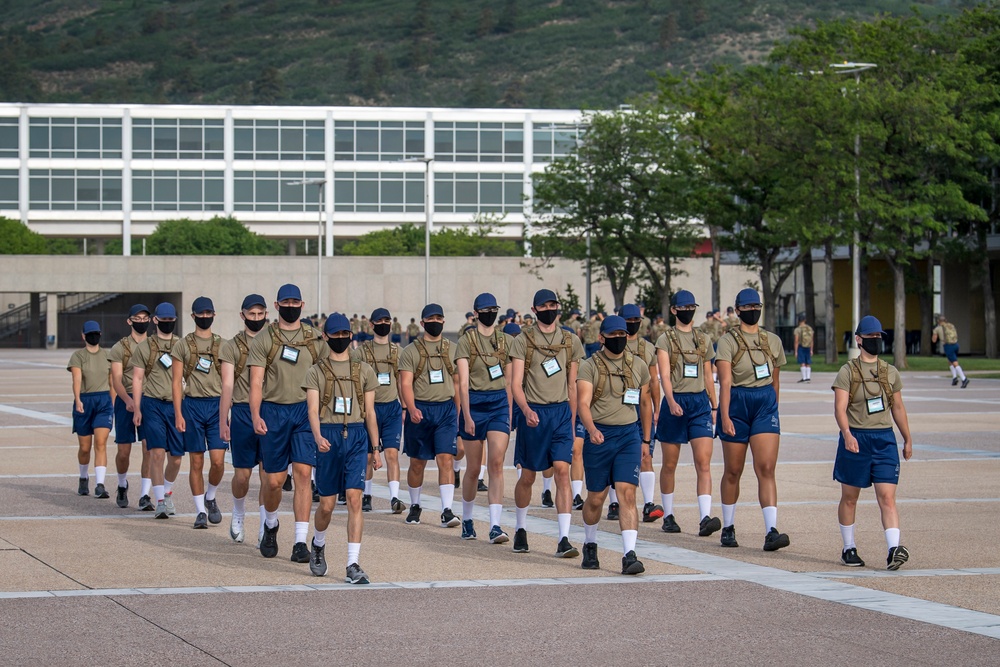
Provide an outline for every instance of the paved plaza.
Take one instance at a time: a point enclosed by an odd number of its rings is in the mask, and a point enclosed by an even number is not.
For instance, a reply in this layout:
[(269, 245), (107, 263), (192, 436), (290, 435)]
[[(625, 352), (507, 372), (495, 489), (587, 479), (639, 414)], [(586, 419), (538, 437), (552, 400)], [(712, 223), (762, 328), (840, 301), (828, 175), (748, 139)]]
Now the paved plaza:
[[(326, 540), (330, 575), (322, 580), (288, 559), (292, 545), (291, 493), (282, 502), (278, 558), (266, 561), (254, 547), (258, 523), (252, 499), (247, 502), (247, 542), (235, 545), (227, 533), (232, 502), (228, 474), (217, 495), (225, 520), (206, 531), (192, 531), (194, 511), (184, 466), (174, 489), (178, 516), (162, 522), (137, 511), (139, 451), (133, 451), (129, 508), (115, 506), (114, 444), (109, 444), (108, 500), (76, 496), (76, 439), (70, 428), (70, 376), (64, 368), (71, 352), (1, 350), (0, 366), (0, 665), (107, 665), (516, 664), (717, 665), (721, 664), (996, 665), (1000, 651), (1000, 556), (996, 515), (1000, 505), (1000, 380), (976, 379), (964, 390), (952, 387), (943, 359), (940, 373), (903, 373), (904, 395), (914, 439), (914, 456), (902, 464), (898, 498), (902, 538), (912, 557), (898, 573), (885, 571), (885, 543), (872, 490), (864, 491), (858, 510), (857, 543), (866, 568), (843, 568), (836, 510), (840, 486), (830, 478), (836, 443), (830, 373), (815, 373), (810, 384), (799, 384), (797, 372), (783, 373), (780, 408), (783, 432), (778, 468), (779, 528), (792, 538), (789, 549), (762, 552), (763, 525), (749, 460), (735, 517), (740, 549), (721, 549), (717, 535), (700, 539), (690, 448), (682, 450), (674, 511), (683, 534), (663, 534), (659, 522), (640, 525), (637, 552), (647, 571), (634, 579), (620, 575), (621, 544), (617, 522), (601, 521), (599, 571), (582, 571), (579, 559), (555, 559), (556, 511), (540, 507), (540, 480), (528, 520), (530, 554), (515, 554), (507, 545), (489, 545), (485, 493), (476, 502), (477, 541), (461, 541), (459, 529), (438, 528), (435, 474), (426, 475), (424, 524), (412, 526), (390, 513), (384, 472), (375, 473), (374, 512), (367, 514), (360, 562), (373, 583), (363, 587), (343, 584), (346, 513), (338, 507)], [(513, 446), (509, 447), (503, 527), (513, 534)], [(713, 515), (720, 515), (721, 448), (717, 440), (713, 460)], [(582, 517), (575, 511), (570, 539), (577, 547), (583, 543)]]

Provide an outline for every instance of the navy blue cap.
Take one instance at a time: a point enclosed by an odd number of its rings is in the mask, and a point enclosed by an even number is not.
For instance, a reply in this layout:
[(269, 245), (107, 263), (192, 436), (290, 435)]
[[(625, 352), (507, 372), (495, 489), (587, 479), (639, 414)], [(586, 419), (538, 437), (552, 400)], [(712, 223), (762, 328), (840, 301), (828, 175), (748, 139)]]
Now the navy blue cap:
[(478, 295), (475, 299), (473, 308), (476, 311), (492, 308), (499, 308), (495, 296), (489, 293), (483, 293)]
[(291, 284), (284, 284), (278, 290), (276, 300), (279, 302), (288, 299), (302, 300), (301, 293), (298, 286)]
[(165, 319), (176, 318), (177, 316), (176, 310), (172, 304), (164, 302), (159, 304), (156, 308), (154, 315), (159, 319)]
[(475, 315), (473, 312), (470, 311), (465, 314), (466, 319), (472, 318), (476, 316)]
[(100, 324), (96, 321), (92, 320), (88, 320), (83, 323), (82, 329), (82, 333), (86, 334), (93, 333), (101, 333), (101, 328)]
[(579, 309), (573, 309), (570, 311), (570, 315), (581, 315), (581, 313)]
[(541, 289), (536, 292), (533, 299), (533, 306), (538, 307), (552, 301), (558, 302), (558, 297), (552, 290), (546, 289)]
[(621, 309), (619, 315), (625, 319), (641, 318), (642, 314), (638, 306), (634, 304), (626, 304)]
[(129, 318), (135, 317), (138, 313), (144, 312), (148, 315), (151, 315), (151, 310), (143, 304), (135, 304), (130, 308), (129, 313)]
[(391, 315), (389, 311), (385, 308), (376, 308), (371, 314), (370, 321), (374, 322), (383, 319), (391, 319)]
[(242, 303), (241, 310), (248, 310), (255, 306), (262, 306), (266, 308), (267, 304), (263, 296), (258, 294), (250, 294), (245, 297)]
[(671, 305), (674, 307), (698, 306), (694, 296), (690, 291), (684, 290), (680, 290), (674, 294), (671, 301)]
[(885, 333), (879, 320), (873, 316), (869, 315), (862, 318), (855, 333), (858, 335), (868, 335), (877, 333), (881, 334), (885, 334)]
[(743, 288), (738, 294), (735, 301), (736, 307), (751, 305), (762, 304), (762, 302), (757, 291), (752, 288)]
[(507, 334), (513, 336), (518, 336), (521, 332), (521, 327), (515, 322), (508, 322), (503, 328), (503, 332)]
[(199, 296), (192, 304), (192, 313), (199, 313), (207, 311), (215, 312), (214, 304), (210, 298), (203, 296)]
[(431, 303), (426, 305), (423, 309), (421, 313), (421, 320), (426, 319), (431, 316), (437, 315), (444, 316), (443, 308), (438, 304)]
[(627, 326), (624, 318), (616, 315), (611, 315), (604, 319), (601, 324), (600, 331), (602, 335), (619, 331), (627, 333)]
[(351, 331), (350, 323), (347, 317), (340, 313), (334, 312), (327, 319), (324, 326), (324, 332), (328, 335), (344, 331)]

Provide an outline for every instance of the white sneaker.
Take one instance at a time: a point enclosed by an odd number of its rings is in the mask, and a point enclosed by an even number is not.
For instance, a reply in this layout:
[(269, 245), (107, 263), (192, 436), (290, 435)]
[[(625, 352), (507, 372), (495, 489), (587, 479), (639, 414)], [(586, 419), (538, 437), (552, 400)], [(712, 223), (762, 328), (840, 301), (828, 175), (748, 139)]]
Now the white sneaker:
[(243, 519), (233, 515), (229, 531), (231, 539), (236, 543), (243, 543), (245, 535)]
[(175, 515), (176, 512), (174, 503), (172, 499), (172, 492), (165, 494), (164, 501), (168, 515), (171, 516)]

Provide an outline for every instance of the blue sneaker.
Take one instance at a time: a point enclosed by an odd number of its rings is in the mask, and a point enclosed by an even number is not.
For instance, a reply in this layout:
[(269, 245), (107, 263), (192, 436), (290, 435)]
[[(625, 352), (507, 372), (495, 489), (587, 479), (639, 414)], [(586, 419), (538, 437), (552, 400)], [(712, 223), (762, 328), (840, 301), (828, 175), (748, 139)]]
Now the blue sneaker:
[(474, 527), (474, 522), (472, 519), (462, 520), (462, 533), (461, 537), (465, 540), (473, 540), (478, 539)]
[(493, 525), (489, 534), (489, 541), (493, 544), (501, 544), (509, 541), (509, 536), (497, 525)]

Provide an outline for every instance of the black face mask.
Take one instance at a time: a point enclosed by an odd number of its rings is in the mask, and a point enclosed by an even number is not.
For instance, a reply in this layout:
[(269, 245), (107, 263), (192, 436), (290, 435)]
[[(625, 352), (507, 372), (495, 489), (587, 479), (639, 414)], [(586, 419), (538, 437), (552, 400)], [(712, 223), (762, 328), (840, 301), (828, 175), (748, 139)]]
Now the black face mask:
[(253, 320), (245, 319), (244, 321), (247, 329), (255, 333), (260, 331), (267, 323), (266, 319), (263, 318), (259, 320)]
[(610, 338), (605, 338), (604, 345), (608, 352), (616, 355), (622, 353), (625, 349), (627, 345), (627, 337), (612, 337)]
[(440, 336), (443, 330), (444, 324), (443, 322), (424, 322), (423, 326), (426, 332), (429, 336), (434, 337)]
[(750, 326), (757, 324), (761, 316), (762, 310), (750, 310), (748, 311), (739, 311), (738, 315), (742, 322)]
[(884, 346), (882, 338), (861, 338), (861, 348), (870, 355), (876, 356), (880, 355), (883, 351)]
[(690, 310), (683, 310), (675, 312), (675, 317), (677, 321), (685, 325), (690, 324), (693, 320), (696, 311)]
[(546, 325), (550, 325), (556, 321), (559, 317), (560, 313), (560, 309), (553, 309), (551, 310), (541, 310), (536, 312), (536, 316), (538, 321)]
[(482, 311), (477, 313), (478, 320), (486, 327), (492, 326), (496, 320), (498, 316), (498, 312), (486, 311)]
[(92, 333), (88, 333), (84, 335), (85, 340), (88, 345), (95, 346), (99, 344), (101, 337), (101, 332), (94, 332)]
[(344, 337), (342, 338), (328, 338), (327, 342), (331, 350), (335, 353), (339, 354), (345, 352), (349, 347), (351, 343), (351, 337)]
[(210, 317), (195, 317), (194, 320), (197, 327), (201, 329), (205, 330), (209, 329), (212, 325), (214, 321), (214, 316)]
[(146, 333), (148, 329), (150, 322), (145, 320), (144, 322), (132, 322), (131, 325), (132, 328), (136, 333), (141, 335)]
[(373, 331), (376, 336), (383, 337), (389, 335), (391, 328), (391, 324), (386, 323), (382, 323), (373, 325)]
[(172, 334), (175, 329), (176, 321), (157, 321), (157, 327), (160, 332), (167, 335)]
[(299, 306), (279, 306), (278, 309), (280, 318), (287, 323), (294, 323), (300, 320), (302, 308)]
[(628, 336), (635, 336), (638, 332), (642, 322), (626, 322), (626, 328)]

